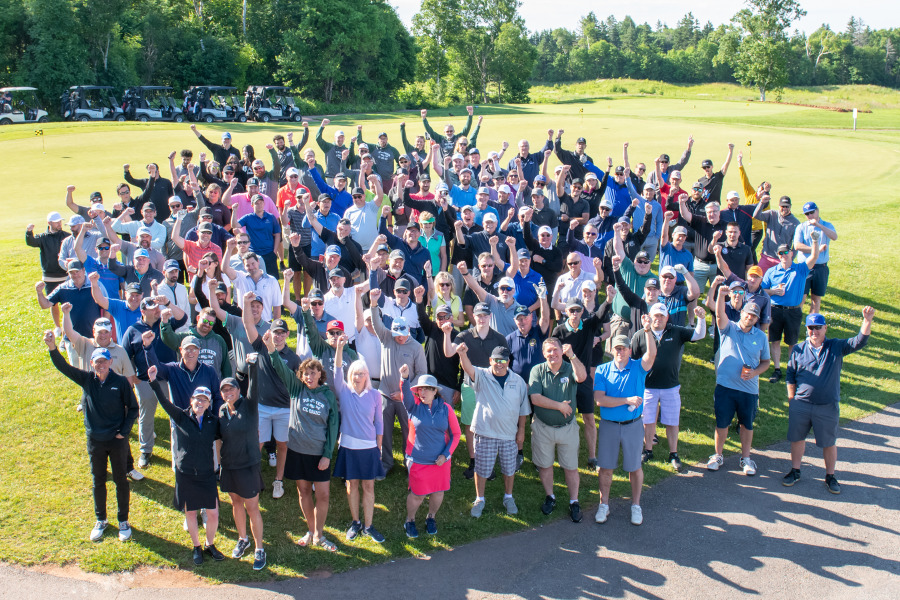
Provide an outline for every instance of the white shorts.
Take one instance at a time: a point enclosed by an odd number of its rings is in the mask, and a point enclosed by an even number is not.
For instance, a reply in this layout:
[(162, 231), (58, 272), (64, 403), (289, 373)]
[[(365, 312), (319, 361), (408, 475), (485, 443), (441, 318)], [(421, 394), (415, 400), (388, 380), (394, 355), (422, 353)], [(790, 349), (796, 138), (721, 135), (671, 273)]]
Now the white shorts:
[(290, 408), (276, 408), (258, 404), (259, 419), (259, 423), (258, 427), (260, 443), (268, 442), (274, 434), (274, 439), (278, 442), (287, 442), (290, 417)]
[(657, 415), (657, 407), (659, 407), (660, 417), (660, 422), (666, 426), (679, 426), (681, 402), (680, 385), (675, 387), (667, 389), (657, 389), (645, 388), (643, 410), (643, 424), (648, 425), (655, 424)]

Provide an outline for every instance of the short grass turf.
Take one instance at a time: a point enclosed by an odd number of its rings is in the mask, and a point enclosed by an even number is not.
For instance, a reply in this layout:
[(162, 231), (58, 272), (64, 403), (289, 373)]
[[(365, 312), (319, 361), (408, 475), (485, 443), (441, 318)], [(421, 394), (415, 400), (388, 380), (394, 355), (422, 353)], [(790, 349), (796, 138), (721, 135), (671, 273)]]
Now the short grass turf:
[[(0, 145), (13, 182), (4, 195), (4, 216), (0, 224), (0, 248), (5, 258), (0, 277), (0, 442), (5, 450), (0, 456), (0, 560), (22, 564), (73, 563), (88, 571), (111, 572), (144, 565), (192, 568), (181, 514), (172, 508), (173, 474), (169, 466), (169, 430), (164, 413), (157, 413), (158, 451), (144, 481), (131, 484), (133, 541), (122, 545), (111, 531), (99, 545), (86, 540), (93, 519), (89, 473), (81, 415), (74, 410), (80, 391), (51, 367), (39, 336), (52, 323), (49, 314), (38, 308), (32, 285), (40, 278), (37, 251), (24, 246), (23, 235), (28, 222), (41, 228), (47, 211), (67, 212), (64, 202), (66, 184), (76, 184), (76, 200), (84, 204), (91, 191), (101, 190), (111, 203), (123, 163), (130, 163), (137, 175), (148, 161), (165, 165), (168, 152), (189, 146), (196, 156), (204, 149), (184, 124), (44, 124), (44, 138), (33, 135), (34, 127), (0, 129)], [(860, 117), (860, 132), (837, 128), (831, 120), (848, 116), (792, 106), (729, 101), (668, 99), (664, 97), (607, 99), (551, 104), (479, 108), (486, 116), (478, 143), (483, 155), (508, 139), (512, 151), (520, 138), (528, 138), (535, 150), (545, 141), (548, 128), (564, 128), (567, 148), (579, 134), (588, 138), (588, 152), (602, 165), (608, 154), (621, 163), (622, 142), (629, 141), (632, 164), (652, 161), (661, 151), (679, 157), (690, 134), (697, 140), (684, 179), (697, 177), (701, 159), (710, 158), (719, 166), (731, 141), (741, 150), (752, 181), (772, 180), (774, 196), (791, 195), (797, 208), (809, 199), (818, 202), (823, 218), (835, 224), (840, 238), (832, 246), (830, 287), (823, 305), (832, 336), (851, 336), (858, 330), (861, 306), (871, 304), (878, 310), (870, 346), (846, 360), (842, 384), (842, 419), (856, 419), (898, 400), (898, 345), (897, 226), (898, 202), (894, 186), (900, 171), (900, 111), (888, 107)], [(385, 545), (343, 539), (350, 517), (343, 489), (334, 480), (326, 534), (339, 545), (337, 554), (294, 545), (306, 531), (293, 486), (276, 502), (264, 491), (262, 501), (269, 569), (252, 572), (249, 559), (206, 564), (195, 571), (212, 581), (261, 580), (345, 569), (452, 548), (478, 539), (539, 526), (564, 515), (564, 501), (550, 518), (540, 513), (543, 493), (530, 459), (517, 477), (515, 495), (521, 511), (515, 518), (502, 512), (500, 480), (488, 484), (486, 514), (476, 522), (468, 514), (475, 486), (461, 477), (466, 452), (462, 444), (454, 456), (453, 485), (438, 516), (440, 535), (408, 540), (404, 534), (406, 478), (399, 468), (376, 486), (375, 525), (387, 536)], [(704, 463), (712, 448), (712, 393), (714, 382), (709, 339), (687, 347), (682, 374), (683, 409), (680, 454), (686, 464)], [(755, 445), (762, 446), (784, 439), (787, 425), (785, 386), (762, 382)], [(421, 130), (417, 113), (335, 117), (326, 138), (339, 127), (349, 132), (361, 121), (367, 140), (383, 129), (399, 142), (399, 122), (407, 120), (411, 135)], [(252, 143), (260, 156), (274, 132), (288, 132), (288, 125), (217, 124), (200, 128), (212, 139), (230, 130), (239, 144)], [(228, 554), (236, 539), (228, 498), (220, 494), (222, 518), (216, 544)], [(673, 473), (661, 460), (667, 455), (665, 433), (661, 428), (656, 461), (646, 465), (646, 483), (650, 486)], [(584, 468), (580, 498), (585, 509), (598, 502), (596, 477)], [(448, 120), (461, 127), (463, 108), (432, 112), (431, 123), (438, 129)], [(618, 471), (611, 494), (620, 498), (630, 493), (624, 474)], [(724, 189), (739, 189), (736, 154)], [(560, 498), (568, 497), (558, 472), (555, 491)], [(592, 536), (591, 512), (579, 526)], [(270, 483), (274, 471), (264, 465), (263, 476)], [(110, 481), (110, 514), (114, 515), (112, 485)], [(733, 436), (726, 450), (738, 449)], [(132, 433), (132, 449), (137, 454), (137, 439)], [(396, 431), (394, 448), (402, 448)]]

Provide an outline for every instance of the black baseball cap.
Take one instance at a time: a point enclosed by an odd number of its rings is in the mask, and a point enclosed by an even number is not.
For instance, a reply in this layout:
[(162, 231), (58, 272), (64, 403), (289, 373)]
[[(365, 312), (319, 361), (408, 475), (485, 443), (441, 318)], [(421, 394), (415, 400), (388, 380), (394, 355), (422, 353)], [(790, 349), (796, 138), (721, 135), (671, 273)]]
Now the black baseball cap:
[(706, 159), (702, 161), (701, 166), (704, 167), (711, 167), (713, 166), (713, 162), (709, 159)]

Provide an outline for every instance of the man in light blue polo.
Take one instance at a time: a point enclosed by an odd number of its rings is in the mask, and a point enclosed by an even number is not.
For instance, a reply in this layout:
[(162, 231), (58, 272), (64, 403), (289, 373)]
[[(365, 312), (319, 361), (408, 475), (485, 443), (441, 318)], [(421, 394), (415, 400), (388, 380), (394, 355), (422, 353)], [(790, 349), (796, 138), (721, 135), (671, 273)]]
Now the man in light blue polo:
[[(812, 253), (815, 246), (820, 246), (820, 252), (812, 267), (805, 286), (804, 294), (810, 294), (811, 300), (810, 313), (819, 313), (821, 308), (821, 300), (825, 293), (827, 288), (829, 270), (828, 266), (830, 241), (837, 241), (837, 232), (832, 224), (819, 219), (819, 210), (815, 202), (806, 202), (803, 207), (803, 212), (806, 217), (807, 221), (797, 226), (794, 231), (793, 245), (800, 261), (806, 261)], [(813, 237), (813, 233), (818, 233), (819, 237)]]
[(642, 415), (646, 375), (653, 365), (656, 355), (656, 346), (649, 316), (644, 315), (642, 319), (643, 330), (635, 334), (646, 336), (646, 352), (639, 360), (631, 357), (631, 340), (626, 335), (617, 335), (612, 339), (613, 360), (597, 367), (594, 381), (594, 401), (600, 408), (601, 420), (598, 425), (598, 453), (600, 504), (594, 520), (598, 523), (606, 522), (609, 512), (609, 496), (613, 470), (617, 467), (620, 448), (622, 452), (622, 467), (629, 475), (632, 491), (631, 524), (640, 526), (643, 520), (640, 499), (643, 481), (641, 463), (644, 435)]

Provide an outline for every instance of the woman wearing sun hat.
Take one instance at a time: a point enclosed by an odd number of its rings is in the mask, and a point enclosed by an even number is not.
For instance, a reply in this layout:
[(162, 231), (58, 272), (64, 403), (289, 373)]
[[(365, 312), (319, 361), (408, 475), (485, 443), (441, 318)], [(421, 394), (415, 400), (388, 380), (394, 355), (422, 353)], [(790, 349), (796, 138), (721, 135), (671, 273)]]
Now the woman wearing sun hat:
[(426, 531), (431, 535), (437, 534), (436, 514), (442, 504), (444, 493), (450, 489), (450, 459), (460, 440), (461, 432), (455, 412), (438, 393), (438, 383), (435, 377), (429, 374), (421, 375), (413, 385), (408, 382), (409, 366), (403, 365), (400, 370), (403, 401), (409, 415), (409, 432), (405, 452), (409, 475), (410, 492), (407, 498), (407, 519), (404, 527), (408, 537), (417, 538), (418, 533), (415, 523), (415, 516), (425, 497), (429, 495), (429, 509), (426, 518)]

